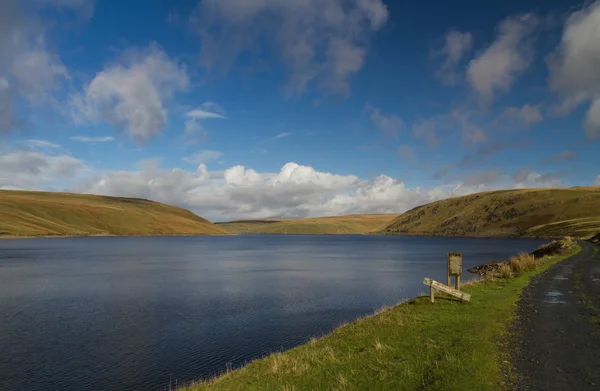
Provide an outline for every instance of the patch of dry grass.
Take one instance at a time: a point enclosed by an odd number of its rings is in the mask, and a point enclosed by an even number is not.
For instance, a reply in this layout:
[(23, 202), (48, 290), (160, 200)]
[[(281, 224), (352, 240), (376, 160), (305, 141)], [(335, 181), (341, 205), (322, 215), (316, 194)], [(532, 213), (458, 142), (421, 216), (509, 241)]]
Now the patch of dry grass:
[(498, 274), (499, 279), (500, 278), (505, 278), (505, 279), (514, 277), (513, 276), (513, 269), (510, 264), (506, 263), (504, 263), (500, 266)]
[(600, 225), (600, 187), (580, 187), (565, 189), (524, 189), (487, 192), (452, 198), (435, 202), (412, 209), (397, 218), (380, 232), (387, 234), (461, 236), (513, 236), (536, 237), (559, 237), (570, 235), (581, 238), (597, 233)]
[[(525, 272), (533, 270), (536, 268), (537, 264), (532, 255), (527, 253), (520, 253), (519, 255), (511, 257), (509, 262), (509, 266), (514, 274), (517, 276), (522, 276)], [(502, 267), (501, 270), (502, 273)]]
[(103, 235), (190, 235), (231, 234), (228, 231), (189, 211), (184, 209), (142, 199), (63, 193), (0, 190), (0, 237), (22, 236)]

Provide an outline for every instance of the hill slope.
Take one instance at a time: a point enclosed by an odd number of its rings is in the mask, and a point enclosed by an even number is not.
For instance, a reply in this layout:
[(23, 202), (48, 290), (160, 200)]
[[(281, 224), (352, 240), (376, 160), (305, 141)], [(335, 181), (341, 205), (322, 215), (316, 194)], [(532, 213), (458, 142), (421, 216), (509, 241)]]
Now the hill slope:
[(600, 187), (577, 187), (566, 189), (530, 189), (498, 191), (481, 193), (439, 201), (415, 208), (398, 217), (380, 232), (388, 234), (458, 236), (536, 236), (545, 237), (571, 235), (581, 237), (587, 236), (600, 231)]
[(251, 220), (237, 221), (226, 223), (217, 223), (221, 226), (233, 232), (240, 233), (269, 234), (361, 234), (371, 232), (381, 228), (392, 221), (398, 215), (394, 214), (376, 214), (372, 215), (356, 215), (314, 218), (280, 219)]
[(202, 235), (229, 234), (228, 231), (184, 209), (146, 200), (140, 199), (61, 193), (18, 191), (0, 191), (0, 236), (90, 235)]

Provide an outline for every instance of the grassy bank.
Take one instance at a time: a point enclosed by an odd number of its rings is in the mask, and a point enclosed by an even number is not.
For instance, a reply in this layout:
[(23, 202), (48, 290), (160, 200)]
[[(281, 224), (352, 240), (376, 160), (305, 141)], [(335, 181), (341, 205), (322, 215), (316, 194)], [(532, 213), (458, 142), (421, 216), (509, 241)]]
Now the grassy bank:
[(435, 304), (430, 303), (428, 297), (420, 297), (382, 311), (375, 315), (338, 328), (331, 334), (286, 352), (278, 353), (254, 362), (243, 368), (213, 379), (195, 384), (181, 390), (202, 390), (418, 390), (442, 389), (447, 390), (497, 390), (503, 386), (502, 364), (505, 358), (499, 342), (521, 291), (532, 276), (545, 270), (551, 265), (576, 253), (581, 249), (577, 246), (564, 255), (545, 258), (541, 264), (517, 277), (492, 279), (465, 286), (463, 290), (473, 295), (471, 303), (461, 303), (455, 300), (437, 297)]
[(376, 230), (381, 229), (395, 219), (399, 215), (395, 214), (364, 214), (362, 215), (334, 216), (330, 217), (306, 218), (252, 220), (236, 221), (225, 223), (217, 223), (231, 232), (247, 234), (355, 234), (363, 234), (372, 232)]
[(231, 234), (228, 231), (184, 209), (142, 199), (63, 193), (0, 190), (0, 237), (22, 237), (112, 235), (218, 235)]

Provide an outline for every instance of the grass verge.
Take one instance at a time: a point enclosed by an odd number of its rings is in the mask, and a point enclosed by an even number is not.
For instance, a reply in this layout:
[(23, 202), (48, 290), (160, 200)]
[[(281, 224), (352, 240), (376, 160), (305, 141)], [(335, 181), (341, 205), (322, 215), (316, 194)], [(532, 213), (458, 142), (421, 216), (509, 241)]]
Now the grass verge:
[(288, 351), (274, 354), (253, 362), (245, 367), (206, 381), (196, 383), (180, 389), (188, 391), (215, 390), (417, 390), (443, 389), (448, 390), (497, 390), (503, 388), (502, 364), (505, 358), (498, 341), (503, 334), (522, 289), (527, 286), (531, 277), (546, 270), (550, 266), (577, 253), (581, 249), (576, 246), (563, 255), (546, 258), (543, 263), (517, 277), (489, 279), (465, 286), (463, 290), (473, 295), (471, 303), (462, 303), (436, 294), (436, 302), (431, 304), (428, 297), (420, 297), (381, 311), (373, 316), (339, 327), (329, 335)]

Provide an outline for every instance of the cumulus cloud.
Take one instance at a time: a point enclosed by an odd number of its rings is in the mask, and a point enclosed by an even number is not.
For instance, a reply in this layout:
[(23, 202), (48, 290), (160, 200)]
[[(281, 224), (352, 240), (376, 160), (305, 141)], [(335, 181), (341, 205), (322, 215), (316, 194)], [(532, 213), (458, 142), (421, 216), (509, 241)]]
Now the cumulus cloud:
[(509, 107), (504, 110), (497, 119), (496, 122), (503, 127), (505, 127), (514, 130), (526, 129), (535, 123), (539, 122), (543, 119), (541, 114), (539, 105), (537, 106), (533, 106), (526, 104), (521, 107)]
[(244, 218), (285, 217), (297, 217), (350, 214), (355, 213), (400, 213), (419, 205), (448, 197), (501, 188), (561, 186), (558, 173), (540, 174), (524, 169), (513, 175), (503, 174), (495, 169), (471, 174), (464, 178), (456, 178), (452, 183), (430, 188), (408, 186), (401, 180), (384, 175), (363, 179), (353, 175), (343, 175), (320, 171), (312, 167), (291, 162), (286, 164), (277, 172), (261, 172), (239, 165), (223, 170), (210, 171), (204, 162), (220, 157), (219, 151), (203, 151), (205, 156), (198, 156), (196, 169), (190, 170), (179, 168), (167, 169), (161, 167), (161, 159), (149, 159), (138, 162), (136, 171), (107, 171), (92, 173), (82, 161), (64, 154), (43, 153), (39, 151), (15, 150), (0, 153), (0, 188), (39, 189), (49, 188), (74, 192), (145, 198), (187, 208), (200, 215), (213, 220), (226, 220)]
[(404, 126), (404, 121), (400, 118), (395, 115), (384, 115), (381, 110), (368, 104), (365, 106), (365, 110), (370, 113), (370, 119), (373, 124), (381, 131), (385, 137), (393, 137), (397, 136), (400, 131)]
[(156, 45), (152, 45), (144, 50), (132, 49), (124, 53), (117, 63), (108, 66), (98, 73), (84, 89), (83, 94), (78, 94), (73, 97), (73, 105), (76, 111), (76, 118), (97, 121), (103, 121), (128, 133), (135, 142), (144, 143), (162, 131), (167, 122), (167, 112), (166, 103), (174, 93), (186, 90), (190, 84), (185, 66), (181, 65), (175, 61), (170, 59), (162, 49)]
[[(28, 14), (22, 13), (23, 7), (17, 0), (2, 0), (0, 16), (0, 132), (12, 131), (23, 126), (26, 122), (17, 113), (15, 101), (20, 98), (28, 105), (18, 112), (26, 118), (31, 113), (23, 109), (31, 110), (42, 108), (48, 108), (55, 111), (60, 111), (59, 98), (63, 86), (70, 78), (69, 72), (58, 55), (48, 48), (46, 25), (42, 25), (36, 15), (39, 4), (34, 2), (27, 7)], [(53, 6), (63, 7), (53, 2), (48, 2)], [(73, 8), (77, 9), (79, 5), (73, 4)], [(86, 2), (81, 1), (81, 6)]]
[(540, 174), (530, 171), (523, 172), (515, 179), (510, 175), (494, 170), (475, 173), (453, 183), (433, 188), (409, 187), (402, 181), (385, 175), (376, 176), (370, 179), (361, 179), (353, 175), (341, 175), (319, 171), (311, 167), (292, 163), (285, 164), (278, 173), (263, 173), (241, 166), (235, 166), (223, 171), (209, 171), (204, 163), (200, 163), (194, 171), (178, 169), (161, 169), (156, 163), (136, 171), (110, 171), (102, 173), (89, 182), (79, 184), (74, 190), (99, 194), (147, 198), (188, 208), (201, 215), (213, 220), (225, 220), (242, 218), (297, 217), (350, 214), (355, 213), (400, 213), (419, 205), (448, 197), (507, 187), (544, 187), (562, 185), (555, 174)]
[(600, 137), (600, 74), (598, 70), (600, 66), (600, 27), (600, 1), (595, 1), (584, 8), (571, 14), (565, 24), (561, 41), (556, 51), (549, 56), (548, 63), (550, 73), (549, 82), (551, 89), (561, 94), (564, 99), (558, 111), (567, 113), (584, 103), (590, 102), (584, 122), (584, 127), (589, 138), (595, 139)]
[(443, 57), (443, 61), (440, 68), (436, 71), (435, 75), (443, 84), (452, 85), (458, 84), (462, 77), (461, 73), (457, 69), (458, 65), (467, 53), (471, 51), (473, 43), (473, 38), (472, 34), (468, 32), (451, 31), (446, 34), (443, 47), (434, 55)]
[(492, 102), (495, 92), (500, 91), (508, 91), (518, 75), (528, 68), (534, 56), (534, 51), (531, 37), (538, 23), (538, 18), (531, 13), (507, 18), (500, 23), (497, 38), (493, 43), (480, 53), (468, 64), (467, 73), (467, 78), (471, 86), (479, 95), (484, 103)]
[(388, 16), (387, 6), (380, 0), (212, 0), (201, 0), (190, 21), (202, 42), (202, 63), (210, 69), (228, 69), (242, 53), (272, 52), (273, 48), (288, 66), (290, 74), (285, 90), (288, 96), (303, 94), (309, 84), (316, 81), (320, 87), (332, 92), (347, 95), (350, 90), (349, 78), (363, 67), (369, 44), (370, 36), (387, 22)]
[(86, 168), (84, 163), (77, 159), (67, 155), (49, 155), (38, 151), (22, 150), (7, 151), (9, 152), (0, 153), (0, 188), (7, 189), (39, 189), (60, 180), (71, 179)]

